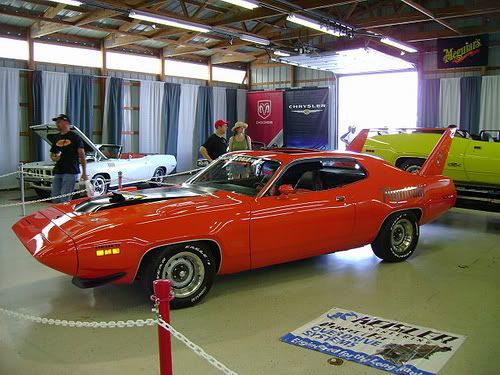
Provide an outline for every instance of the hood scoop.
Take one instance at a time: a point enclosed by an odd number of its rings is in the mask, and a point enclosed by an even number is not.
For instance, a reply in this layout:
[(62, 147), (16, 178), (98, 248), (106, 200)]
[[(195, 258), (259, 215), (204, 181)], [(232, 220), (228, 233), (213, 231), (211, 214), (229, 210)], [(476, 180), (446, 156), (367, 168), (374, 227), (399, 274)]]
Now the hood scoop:
[(88, 213), (101, 211), (116, 208), (135, 205), (167, 200), (207, 195), (207, 192), (200, 191), (184, 187), (157, 189), (150, 191), (144, 190), (140, 190), (132, 192), (114, 192), (110, 195), (92, 198), (75, 206), (75, 212), (84, 213)]

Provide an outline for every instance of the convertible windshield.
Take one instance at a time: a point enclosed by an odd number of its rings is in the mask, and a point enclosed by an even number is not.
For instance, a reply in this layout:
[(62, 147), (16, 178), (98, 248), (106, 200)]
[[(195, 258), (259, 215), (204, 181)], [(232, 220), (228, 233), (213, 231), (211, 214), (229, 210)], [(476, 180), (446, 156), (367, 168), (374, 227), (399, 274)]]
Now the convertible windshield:
[(279, 162), (265, 159), (239, 155), (234, 155), (219, 160), (196, 176), (191, 180), (187, 182), (194, 185), (206, 186), (251, 196), (256, 196), (273, 176), (280, 165)]

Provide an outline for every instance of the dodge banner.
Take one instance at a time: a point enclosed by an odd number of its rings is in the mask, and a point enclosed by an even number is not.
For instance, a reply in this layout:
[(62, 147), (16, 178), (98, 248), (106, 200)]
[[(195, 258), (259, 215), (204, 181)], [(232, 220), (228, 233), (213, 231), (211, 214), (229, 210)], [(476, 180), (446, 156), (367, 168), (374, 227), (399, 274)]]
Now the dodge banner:
[(252, 139), (252, 141), (262, 143), (267, 146), (273, 145), (282, 146), (283, 114), (283, 91), (260, 91), (256, 92), (247, 92), (247, 106), (248, 134)]
[(458, 349), (465, 339), (463, 336), (443, 331), (377, 317), (353, 311), (334, 308), (317, 319), (280, 338), (284, 342), (298, 346), (322, 352), (339, 358), (356, 362), (395, 374), (424, 375), (432, 375), (438, 372)]
[(284, 126), (283, 131), (284, 145), (288, 147), (311, 148), (325, 150), (330, 148), (329, 142), (328, 111), (328, 96), (329, 92), (328, 88), (314, 88), (312, 89), (307, 89), (289, 90), (285, 91), (284, 110)]
[(440, 69), (464, 67), (479, 66), (484, 66), (488, 65), (488, 35), (477, 35), (468, 37), (456, 38), (438, 39), (438, 68)]

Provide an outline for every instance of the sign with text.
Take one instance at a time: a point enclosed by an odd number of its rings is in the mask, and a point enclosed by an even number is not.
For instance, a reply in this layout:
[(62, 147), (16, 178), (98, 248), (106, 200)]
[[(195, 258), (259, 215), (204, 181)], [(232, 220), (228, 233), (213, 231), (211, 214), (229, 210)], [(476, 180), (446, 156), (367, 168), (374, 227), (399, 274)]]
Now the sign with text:
[(486, 66), (488, 63), (488, 35), (478, 35), (466, 37), (456, 38), (438, 39), (438, 65), (437, 63), (439, 69), (477, 66)]
[(256, 92), (247, 92), (247, 105), (248, 133), (253, 142), (257, 142), (264, 143), (267, 147), (275, 143), (281, 147), (281, 140), (278, 140), (282, 134), (283, 124), (283, 91), (260, 91)]
[(465, 340), (465, 336), (434, 329), (372, 316), (366, 314), (338, 308), (334, 308), (317, 319), (280, 338), (284, 342), (320, 352), (346, 360), (352, 361), (369, 366), (395, 374), (426, 375), (437, 374)]
[(324, 150), (329, 149), (329, 117), (328, 98), (329, 92), (328, 88), (313, 88), (310, 89), (286, 90), (284, 102), (284, 124), (283, 131), (284, 145), (288, 147), (307, 148), (311, 148)]

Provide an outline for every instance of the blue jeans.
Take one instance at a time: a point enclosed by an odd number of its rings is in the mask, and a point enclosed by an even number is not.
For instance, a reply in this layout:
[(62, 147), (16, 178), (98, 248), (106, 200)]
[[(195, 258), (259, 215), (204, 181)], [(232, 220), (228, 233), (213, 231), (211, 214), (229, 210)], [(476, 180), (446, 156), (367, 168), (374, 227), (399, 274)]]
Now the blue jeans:
[[(77, 174), (55, 174), (52, 183), (52, 191), (51, 195), (52, 197), (70, 193), (74, 192), (78, 176)], [(68, 196), (66, 197), (53, 199), (52, 202), (55, 203), (61, 203), (70, 201), (72, 198), (72, 196)]]

